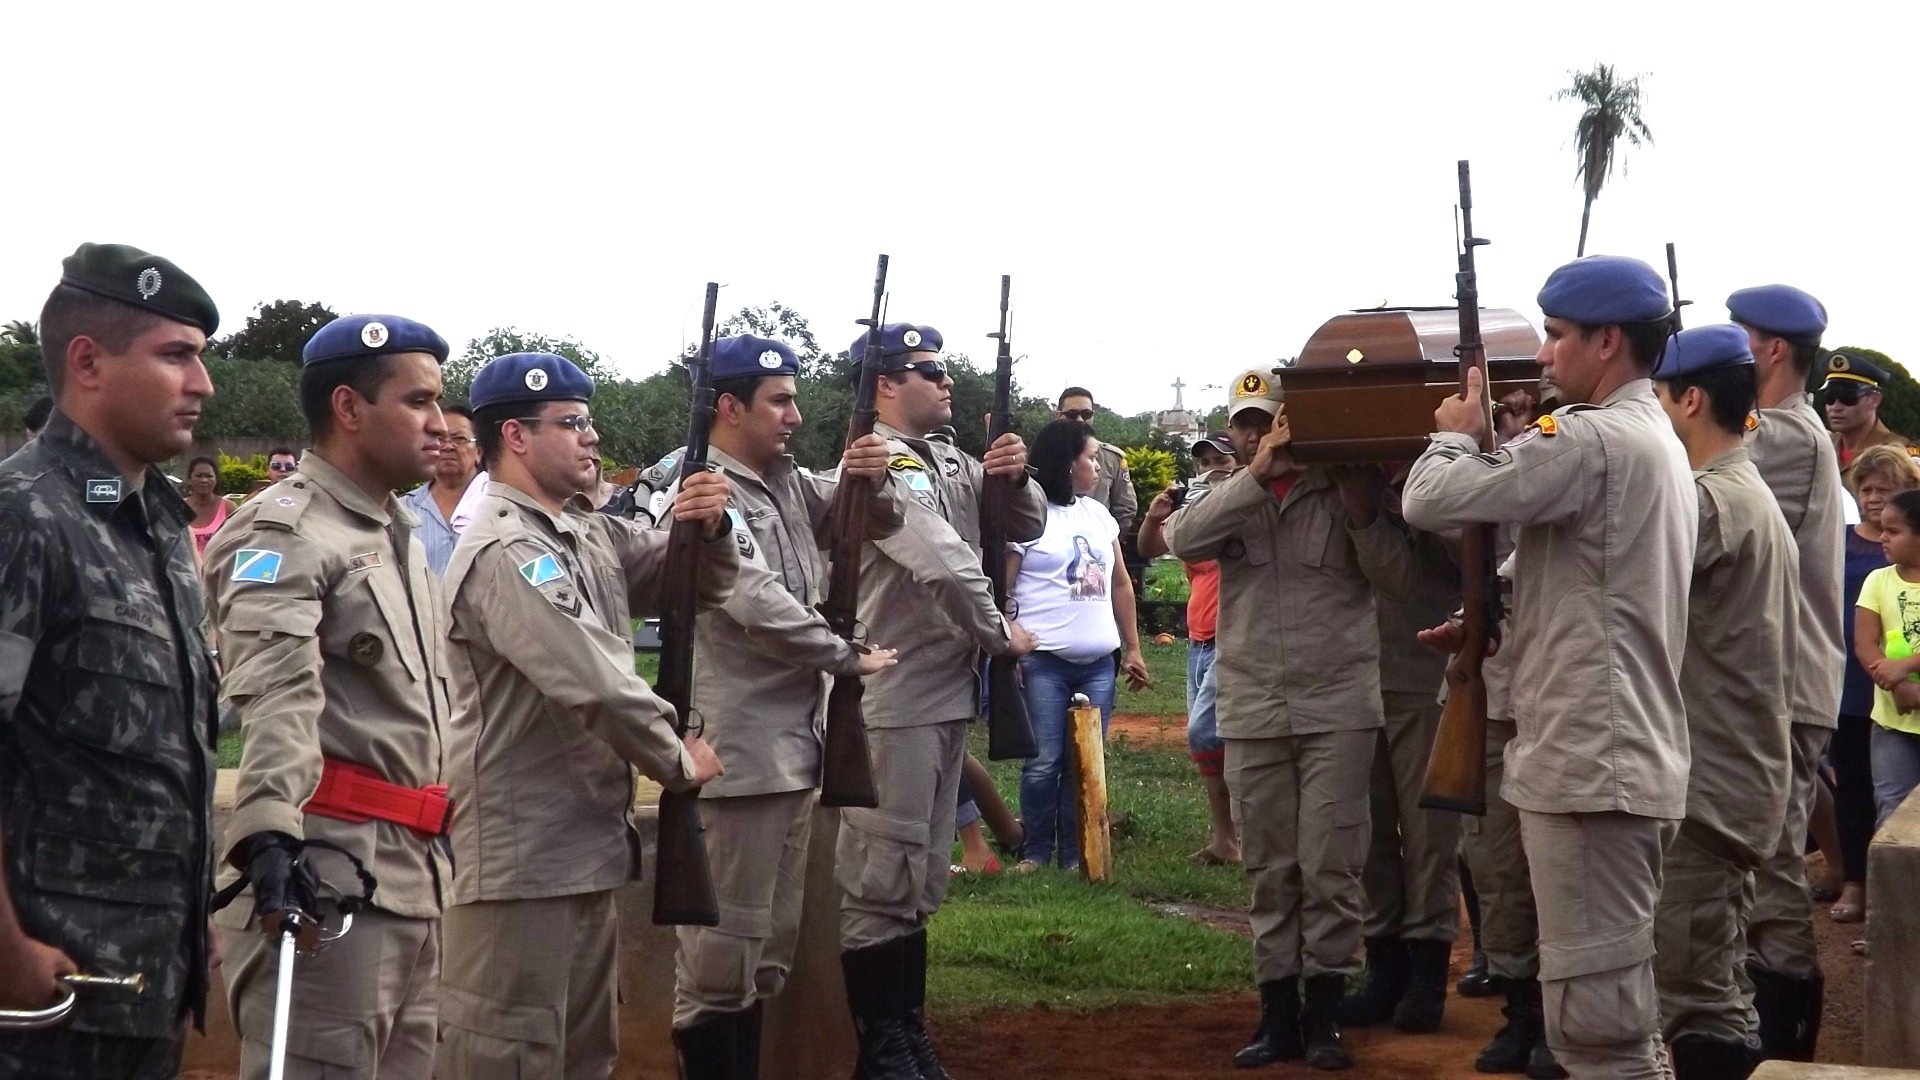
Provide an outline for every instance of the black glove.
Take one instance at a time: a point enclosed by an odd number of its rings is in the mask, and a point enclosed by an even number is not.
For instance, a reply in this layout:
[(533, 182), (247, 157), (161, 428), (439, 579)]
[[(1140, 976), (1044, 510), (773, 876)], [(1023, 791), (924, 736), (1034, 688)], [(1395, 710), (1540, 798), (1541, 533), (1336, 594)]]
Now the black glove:
[(269, 831), (252, 834), (235, 846), (232, 860), (244, 869), (246, 878), (254, 890), (254, 915), (257, 920), (293, 909), (310, 919), (317, 917), (317, 878), (305, 861), (298, 858), (301, 843), (285, 833)]

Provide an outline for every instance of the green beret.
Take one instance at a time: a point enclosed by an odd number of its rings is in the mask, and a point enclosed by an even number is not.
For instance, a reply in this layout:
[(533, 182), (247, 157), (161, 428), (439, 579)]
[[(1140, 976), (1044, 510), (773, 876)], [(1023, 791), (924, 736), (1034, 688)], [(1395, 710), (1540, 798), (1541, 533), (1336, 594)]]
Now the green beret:
[(220, 321), (216, 305), (200, 284), (170, 261), (127, 245), (84, 243), (64, 261), (61, 283), (157, 314), (174, 321), (199, 328), (210, 337), (214, 334)]

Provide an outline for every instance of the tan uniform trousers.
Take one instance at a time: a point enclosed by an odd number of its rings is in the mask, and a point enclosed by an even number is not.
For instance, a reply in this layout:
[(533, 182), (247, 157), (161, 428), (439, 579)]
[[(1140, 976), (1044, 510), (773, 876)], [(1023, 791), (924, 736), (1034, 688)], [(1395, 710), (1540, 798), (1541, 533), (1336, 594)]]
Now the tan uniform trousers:
[[(1748, 917), (1746, 941), (1750, 958), (1772, 972), (1794, 978), (1811, 978), (1819, 973), (1817, 948), (1812, 925), (1813, 905), (1807, 882), (1804, 858), (1809, 822), (1819, 781), (1818, 771), (1834, 729), (1795, 722), (1791, 727), (1792, 773), (1785, 822), (1779, 846), (1765, 864), (1755, 870), (1748, 881)], [(1748, 997), (1753, 991), (1742, 967), (1740, 978)]]
[(1656, 917), (1656, 981), (1659, 994), (1662, 1038), (1669, 1042), (1683, 1035), (1700, 1035), (1722, 1040), (1745, 1041), (1749, 1030), (1747, 1011), (1736, 972), (1745, 962), (1745, 949), (1740, 930), (1746, 869), (1725, 839), (1691, 822), (1684, 821), (1664, 854), (1662, 887)]
[(1516, 725), (1511, 721), (1489, 721), (1486, 740), (1487, 812), (1483, 817), (1466, 816), (1462, 822), (1462, 850), (1481, 901), (1481, 947), (1487, 958), (1489, 974), (1509, 979), (1528, 980), (1539, 976), (1538, 923), (1529, 865), (1522, 842), (1519, 811), (1501, 796), (1505, 745), (1515, 737)]
[(857, 949), (904, 937), (925, 926), (945, 898), (951, 863), (959, 781), (965, 750), (966, 719), (904, 728), (870, 728), (868, 733), (879, 803), (875, 809), (845, 808), (836, 849), (836, 879), (842, 890), (841, 935), (843, 949)]
[(1251, 739), (1225, 738), (1224, 774), (1231, 799), (1232, 817), (1240, 831), (1243, 863), (1252, 885), (1251, 916), (1256, 981), (1263, 983), (1300, 975), (1357, 974), (1361, 966), (1358, 954), (1366, 904), (1361, 878), (1368, 844), (1368, 779), (1377, 729)]
[(442, 996), (442, 1040), (436, 1074), (444, 1080), (515, 1080), (526, 1077), (607, 1080), (617, 1057), (616, 959), (618, 948), (618, 922), (614, 889), (555, 897), (466, 903), (449, 908), (445, 917), (446, 950)]
[[(289, 1017), (289, 1034), (285, 1073), (287, 1080), (410, 1080), (428, 1077), (433, 1067), (439, 1000), (440, 920), (407, 918), (374, 908), (356, 913), (350, 933), (317, 953), (296, 958)], [(249, 921), (244, 929), (218, 925), (229, 1003), (241, 1041), (240, 1080), (262, 1080), (269, 1075), (279, 951), (278, 944)]]
[(1548, 1045), (1573, 1080), (1629, 1080), (1670, 1077), (1663, 1052), (1654, 965), (1656, 908), (1660, 897), (1662, 856), (1680, 822), (1615, 812), (1550, 814), (1521, 810), (1522, 835), (1532, 873), (1540, 930), (1540, 971)]
[(678, 930), (679, 946), (676, 954), (674, 1026), (683, 1028), (722, 1013), (738, 1012), (779, 993), (791, 969), (798, 936), (816, 791), (808, 789), (793, 792), (700, 799), (699, 806), (721, 920), (715, 927), (682, 926)]
[(1385, 727), (1377, 735), (1370, 784), (1371, 841), (1362, 878), (1369, 911), (1363, 930), (1368, 937), (1396, 936), (1411, 940), (1454, 941), (1458, 932), (1458, 854), (1462, 814), (1419, 807), (1432, 744), (1442, 710), (1431, 693), (1383, 692)]

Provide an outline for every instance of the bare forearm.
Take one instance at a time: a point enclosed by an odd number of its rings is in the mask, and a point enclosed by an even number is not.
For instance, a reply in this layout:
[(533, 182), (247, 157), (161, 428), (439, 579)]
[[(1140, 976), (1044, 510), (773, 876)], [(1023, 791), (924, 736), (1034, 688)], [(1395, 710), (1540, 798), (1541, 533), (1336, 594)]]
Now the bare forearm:
[(1136, 544), (1139, 555), (1144, 559), (1151, 560), (1167, 553), (1169, 549), (1165, 539), (1163, 527), (1164, 521), (1150, 515), (1143, 519), (1136, 537)]

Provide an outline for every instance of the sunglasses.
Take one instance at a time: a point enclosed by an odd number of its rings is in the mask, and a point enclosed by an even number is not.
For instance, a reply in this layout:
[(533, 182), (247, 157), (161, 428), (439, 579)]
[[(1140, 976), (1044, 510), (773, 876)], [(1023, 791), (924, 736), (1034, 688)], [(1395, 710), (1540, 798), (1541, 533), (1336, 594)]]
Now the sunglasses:
[(1058, 414), (1061, 418), (1085, 422), (1091, 420), (1094, 416), (1094, 409), (1079, 409), (1077, 410), (1061, 410)]
[(1876, 392), (1865, 386), (1851, 386), (1837, 385), (1825, 388), (1826, 399), (1830, 402), (1849, 406), (1857, 403), (1867, 395)]
[(917, 374), (929, 382), (938, 383), (947, 378), (948, 370), (945, 360), (931, 359), (899, 365), (889, 370), (887, 374), (894, 375)]
[(295, 470), (296, 465), (292, 463), (276, 462), (269, 462), (267, 468), (269, 472), (291, 472)]
[(458, 435), (447, 435), (438, 437), (438, 443), (453, 446), (468, 446), (477, 445), (478, 439), (472, 436)]

